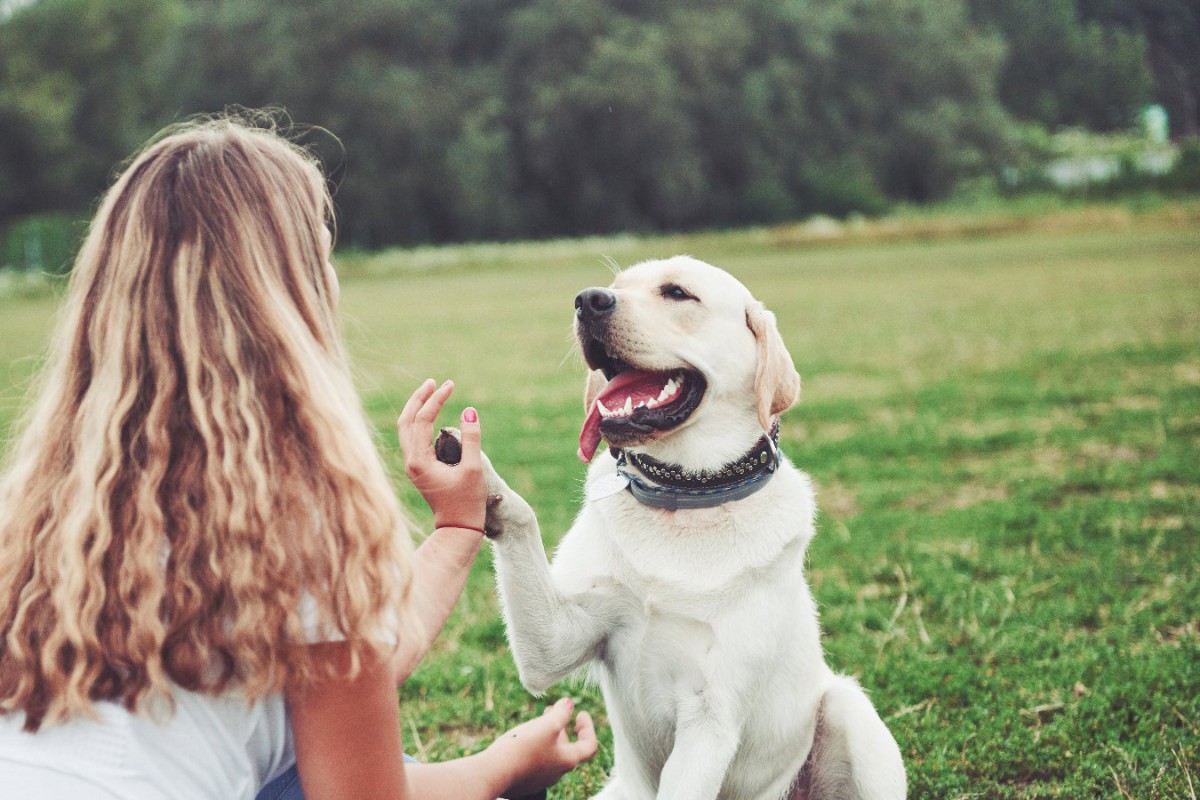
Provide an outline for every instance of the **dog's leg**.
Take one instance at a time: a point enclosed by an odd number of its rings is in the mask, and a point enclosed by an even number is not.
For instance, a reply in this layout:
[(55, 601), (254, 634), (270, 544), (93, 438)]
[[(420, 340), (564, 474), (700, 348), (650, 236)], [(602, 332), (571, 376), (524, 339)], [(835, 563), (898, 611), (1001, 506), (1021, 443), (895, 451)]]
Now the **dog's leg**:
[(814, 745), (790, 800), (902, 800), (906, 795), (906, 777), (899, 748), (865, 693), (855, 680), (837, 675), (822, 697)]
[(654, 791), (649, 789), (641, 790), (632, 789), (614, 777), (610, 777), (609, 782), (596, 794), (591, 796), (591, 800), (654, 800)]
[(711, 690), (700, 690), (681, 704), (673, 749), (662, 769), (658, 793), (659, 800), (714, 800), (718, 796), (728, 769), (737, 751), (739, 743), (739, 724), (734, 717), (713, 700)]
[(485, 527), (493, 544), (497, 580), (511, 648), (522, 683), (528, 691), (538, 696), (593, 657), (607, 629), (603, 599), (586, 594), (567, 595), (555, 583), (547, 559), (536, 517), (529, 505), (501, 479), (485, 456), (484, 467), (489, 489), (488, 512)]

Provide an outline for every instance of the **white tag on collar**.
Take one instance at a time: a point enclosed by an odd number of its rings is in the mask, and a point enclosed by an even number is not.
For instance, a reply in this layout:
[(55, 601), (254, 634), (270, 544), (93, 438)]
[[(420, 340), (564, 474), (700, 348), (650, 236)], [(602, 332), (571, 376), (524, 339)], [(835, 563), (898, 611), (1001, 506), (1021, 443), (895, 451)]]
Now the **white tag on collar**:
[(595, 502), (617, 494), (622, 491), (626, 490), (629, 485), (629, 479), (620, 473), (612, 472), (588, 481), (585, 488), (585, 495), (587, 502)]

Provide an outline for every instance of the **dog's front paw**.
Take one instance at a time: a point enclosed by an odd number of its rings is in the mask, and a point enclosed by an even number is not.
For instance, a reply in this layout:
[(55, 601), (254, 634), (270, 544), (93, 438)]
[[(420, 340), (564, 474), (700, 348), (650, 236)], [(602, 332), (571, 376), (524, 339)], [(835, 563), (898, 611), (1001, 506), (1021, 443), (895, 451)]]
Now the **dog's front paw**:
[(508, 486), (495, 470), (488, 457), (483, 453), (482, 465), (488, 489), (485, 529), (487, 536), (494, 539), (503, 536), (518, 536), (529, 532), (538, 533), (536, 517), (532, 509), (522, 497)]
[[(486, 454), (481, 454), (481, 464), (488, 490), (487, 511), (485, 530), (489, 537), (496, 538), (506, 533), (515, 534), (531, 529), (536, 531), (536, 517), (524, 499), (509, 487), (496, 471)], [(442, 428), (434, 445), (437, 460), (447, 464), (459, 464), (462, 454), (461, 433), (456, 427)]]
[(434, 445), (435, 455), (438, 461), (451, 465), (457, 465), (461, 460), (462, 451), (461, 440), (461, 432), (458, 428), (446, 427), (441, 429)]

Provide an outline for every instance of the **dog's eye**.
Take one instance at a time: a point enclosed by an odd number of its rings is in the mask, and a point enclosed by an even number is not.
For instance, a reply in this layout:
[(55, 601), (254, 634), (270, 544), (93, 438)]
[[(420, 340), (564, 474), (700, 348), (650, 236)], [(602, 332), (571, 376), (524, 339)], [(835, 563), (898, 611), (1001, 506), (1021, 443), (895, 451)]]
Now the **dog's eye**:
[(678, 301), (694, 300), (693, 301), (699, 300), (694, 296), (681, 287), (675, 284), (664, 284), (660, 289), (661, 295), (665, 298)]

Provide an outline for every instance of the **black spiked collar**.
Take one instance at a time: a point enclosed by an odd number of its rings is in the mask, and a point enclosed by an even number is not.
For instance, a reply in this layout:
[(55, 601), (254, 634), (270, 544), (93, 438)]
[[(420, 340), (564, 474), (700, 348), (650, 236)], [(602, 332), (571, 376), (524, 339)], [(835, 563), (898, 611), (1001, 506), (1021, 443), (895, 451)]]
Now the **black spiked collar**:
[(769, 433), (760, 438), (746, 454), (714, 471), (688, 472), (678, 465), (668, 464), (646, 455), (616, 451), (618, 473), (629, 481), (629, 490), (642, 504), (670, 510), (713, 507), (744, 498), (760, 490), (774, 474), (780, 462), (778, 446), (779, 422), (776, 418)]

